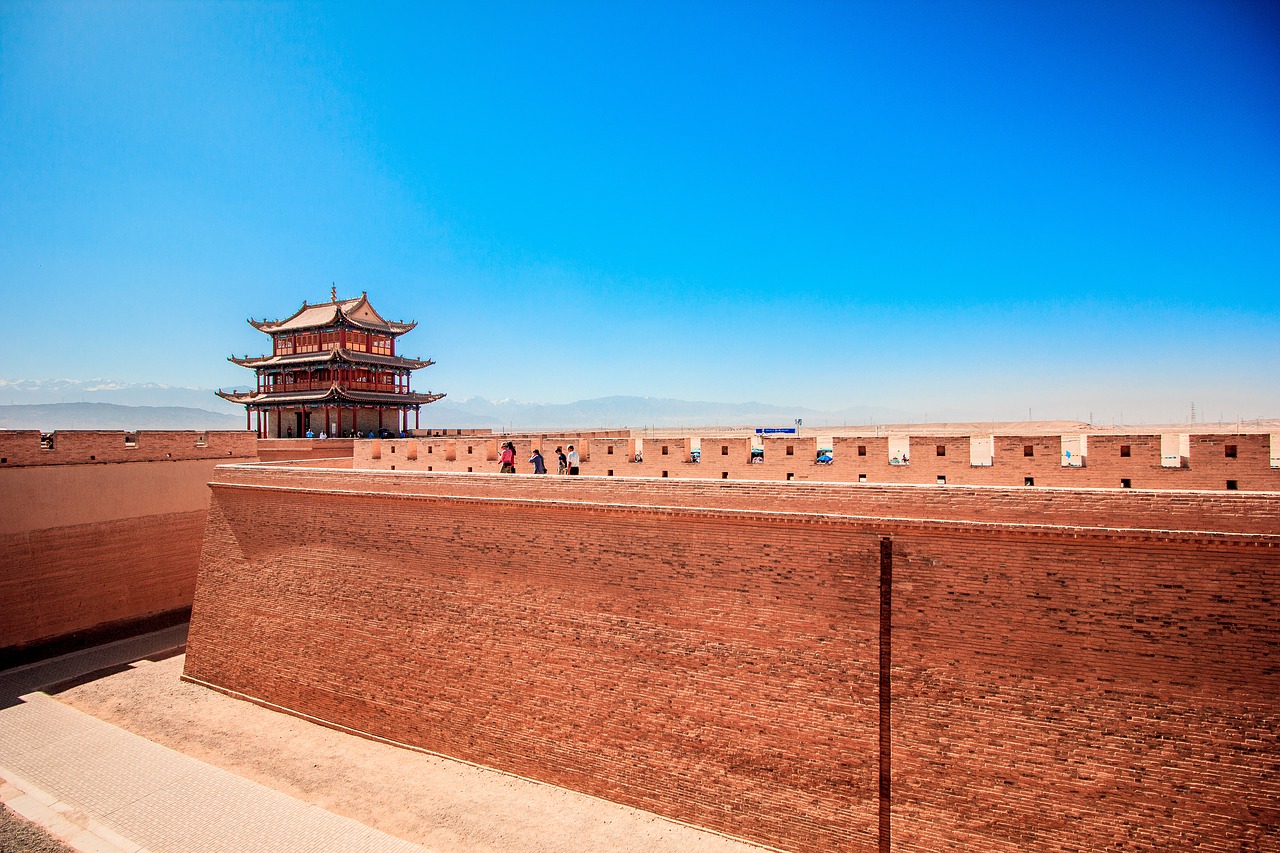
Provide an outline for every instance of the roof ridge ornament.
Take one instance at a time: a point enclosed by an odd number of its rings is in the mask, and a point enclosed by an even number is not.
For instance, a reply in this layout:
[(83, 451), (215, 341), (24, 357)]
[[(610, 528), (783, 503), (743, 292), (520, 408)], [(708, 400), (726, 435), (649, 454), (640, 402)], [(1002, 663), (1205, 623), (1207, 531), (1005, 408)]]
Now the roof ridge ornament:
[(336, 289), (336, 282), (332, 282), (331, 291), (331, 301), (335, 303), (337, 302)]

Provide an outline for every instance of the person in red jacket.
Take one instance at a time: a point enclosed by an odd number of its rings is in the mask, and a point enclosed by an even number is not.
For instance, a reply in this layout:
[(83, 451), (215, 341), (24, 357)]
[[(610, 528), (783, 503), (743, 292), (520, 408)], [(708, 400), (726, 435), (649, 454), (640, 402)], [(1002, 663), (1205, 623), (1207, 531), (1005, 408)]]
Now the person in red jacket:
[(504, 444), (500, 460), (500, 473), (515, 473), (516, 469), (514, 463), (515, 455), (513, 442), (508, 442)]

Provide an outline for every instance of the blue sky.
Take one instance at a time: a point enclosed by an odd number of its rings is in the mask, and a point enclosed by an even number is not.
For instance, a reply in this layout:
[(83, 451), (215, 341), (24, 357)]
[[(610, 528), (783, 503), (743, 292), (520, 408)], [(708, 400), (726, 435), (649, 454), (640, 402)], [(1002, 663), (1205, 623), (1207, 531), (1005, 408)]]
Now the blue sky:
[(814, 407), (883, 406), (954, 419), (1087, 418), (1135, 423), (1185, 420), (1193, 401), (1202, 416), (1280, 417), (1280, 17), (1268, 3), (1063, 2), (506, 4), (9, 3), (0, 4), (0, 282), (6, 306), (0, 378), (106, 378), (205, 387), (244, 385), (252, 374), (226, 361), (227, 354), (261, 354), (267, 341), (245, 318), (287, 316), (306, 301), (368, 293), (386, 317), (420, 322), (401, 352), (437, 359), (414, 386), (464, 396), (559, 402), (617, 394)]

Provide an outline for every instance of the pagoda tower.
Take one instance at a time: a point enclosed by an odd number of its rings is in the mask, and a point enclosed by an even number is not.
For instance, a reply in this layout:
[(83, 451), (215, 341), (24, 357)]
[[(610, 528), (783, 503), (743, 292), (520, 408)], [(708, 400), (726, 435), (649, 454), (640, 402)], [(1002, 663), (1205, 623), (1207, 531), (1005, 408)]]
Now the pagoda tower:
[(317, 437), (324, 433), (331, 437), (376, 434), (389, 429), (395, 434), (408, 429), (408, 412), (412, 411), (416, 428), (421, 406), (443, 398), (445, 394), (417, 393), (410, 390), (410, 373), (435, 363), (430, 360), (409, 359), (396, 355), (396, 338), (415, 328), (416, 323), (385, 321), (371, 305), (365, 292), (355, 299), (338, 300), (335, 287), (329, 302), (309, 306), (305, 301), (297, 312), (284, 320), (247, 322), (272, 338), (272, 354), (255, 358), (230, 356), (230, 362), (255, 370), (256, 389), (246, 392), (216, 392), (223, 399), (246, 406), (247, 429), (252, 429), (255, 412), (259, 438), (304, 437), (309, 430)]

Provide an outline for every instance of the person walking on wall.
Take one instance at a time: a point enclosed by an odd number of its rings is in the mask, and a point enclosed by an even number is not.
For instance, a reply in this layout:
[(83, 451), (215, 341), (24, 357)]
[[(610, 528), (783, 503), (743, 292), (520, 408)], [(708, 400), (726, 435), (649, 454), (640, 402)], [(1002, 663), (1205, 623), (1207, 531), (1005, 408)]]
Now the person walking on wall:
[(500, 459), (500, 473), (515, 473), (514, 458), (515, 460), (514, 446), (510, 441), (503, 445), (502, 453)]
[(568, 445), (568, 471), (569, 475), (579, 475), (579, 455), (572, 445)]
[(544, 461), (539, 449), (535, 448), (529, 462), (533, 464), (534, 468), (533, 474), (546, 474), (547, 472)]
[(558, 464), (558, 475), (565, 475), (567, 472), (567, 460), (562, 447), (557, 446), (556, 449)]

